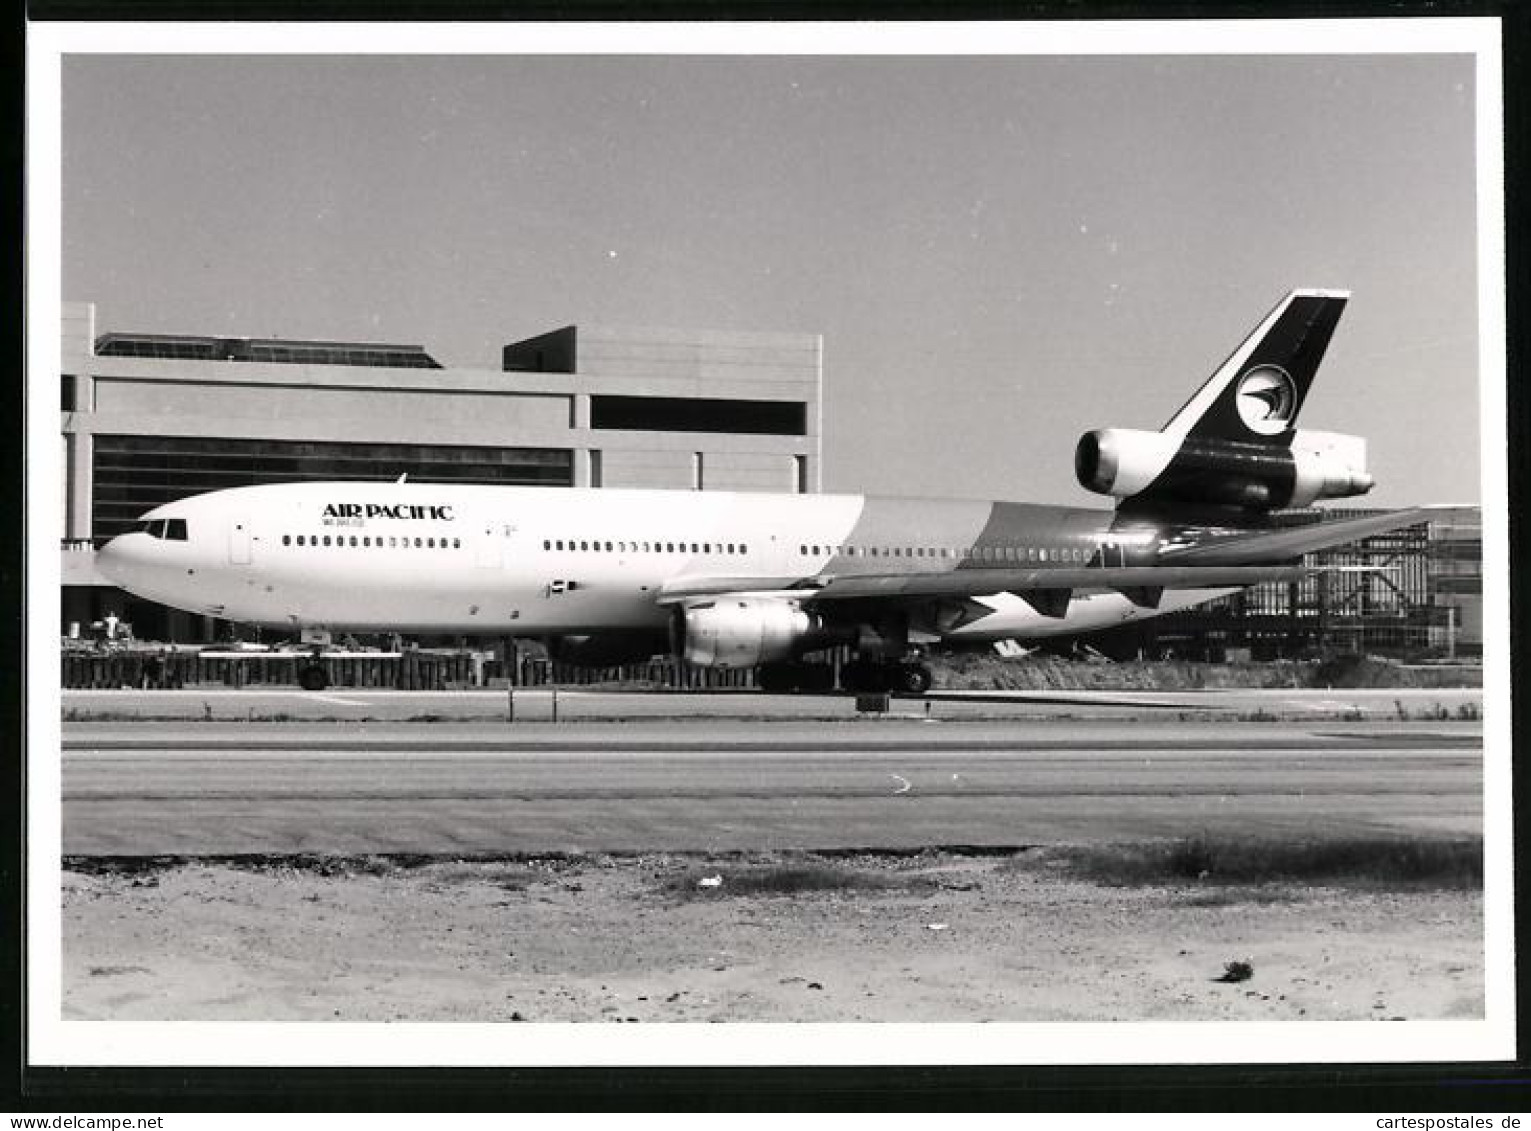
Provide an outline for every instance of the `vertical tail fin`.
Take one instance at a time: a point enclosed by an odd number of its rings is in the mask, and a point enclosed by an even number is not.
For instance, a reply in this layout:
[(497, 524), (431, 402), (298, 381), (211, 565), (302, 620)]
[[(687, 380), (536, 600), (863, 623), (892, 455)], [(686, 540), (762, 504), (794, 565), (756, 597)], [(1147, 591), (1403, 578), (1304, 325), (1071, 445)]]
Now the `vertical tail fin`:
[(1295, 290), (1286, 296), (1159, 432), (1107, 428), (1085, 433), (1075, 449), (1076, 476), (1087, 489), (1118, 498), (1120, 507), (1208, 506), (1256, 513), (1307, 505), (1320, 498), (1342, 498), (1366, 493), (1374, 482), (1365, 468), (1365, 444), (1361, 438), (1295, 430), (1298, 415), (1349, 297), (1347, 291)]
[(1226, 440), (1272, 447), (1290, 447), (1298, 414), (1349, 297), (1349, 291), (1302, 289), (1289, 293), (1160, 431), (1179, 440)]

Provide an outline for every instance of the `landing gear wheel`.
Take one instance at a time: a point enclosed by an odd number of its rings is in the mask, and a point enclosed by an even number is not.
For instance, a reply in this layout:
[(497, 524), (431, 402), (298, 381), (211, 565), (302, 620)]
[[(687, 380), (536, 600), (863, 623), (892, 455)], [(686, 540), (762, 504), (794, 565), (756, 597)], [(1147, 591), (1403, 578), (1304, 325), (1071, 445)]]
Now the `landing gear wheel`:
[(301, 668), (298, 673), (298, 684), (303, 690), (316, 692), (325, 690), (328, 686), (327, 673), (323, 665), (315, 663)]
[(932, 684), (932, 676), (930, 670), (922, 664), (901, 664), (892, 670), (892, 682), (895, 689), (903, 693), (913, 695), (922, 695), (929, 691)]

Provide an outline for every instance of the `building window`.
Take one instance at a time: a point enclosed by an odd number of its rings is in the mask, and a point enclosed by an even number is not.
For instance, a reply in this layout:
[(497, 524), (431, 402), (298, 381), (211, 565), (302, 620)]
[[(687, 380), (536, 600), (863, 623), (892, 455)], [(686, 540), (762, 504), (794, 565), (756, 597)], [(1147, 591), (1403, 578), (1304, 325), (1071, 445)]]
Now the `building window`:
[(806, 434), (806, 402), (704, 398), (591, 395), (591, 428), (646, 431), (703, 432), (802, 436)]
[(573, 484), (573, 453), (571, 449), (499, 448), (464, 446), (239, 439), (204, 437), (102, 435), (95, 436), (92, 461), (94, 483), (92, 519), (96, 533), (108, 537), (132, 529), (140, 513), (195, 494), (241, 486), (319, 480), (394, 482), (407, 469), (411, 482), (565, 486)]
[(61, 410), (65, 412), (72, 412), (77, 410), (76, 377), (70, 374), (64, 374), (61, 378)]

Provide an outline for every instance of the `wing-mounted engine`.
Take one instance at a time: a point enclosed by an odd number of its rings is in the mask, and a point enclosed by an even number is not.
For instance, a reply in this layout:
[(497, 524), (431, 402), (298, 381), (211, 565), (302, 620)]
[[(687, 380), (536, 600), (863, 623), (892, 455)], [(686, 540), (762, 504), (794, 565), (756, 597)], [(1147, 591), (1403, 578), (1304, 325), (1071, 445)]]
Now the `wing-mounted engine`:
[(709, 667), (742, 668), (788, 660), (807, 651), (854, 640), (854, 630), (829, 625), (820, 615), (804, 610), (797, 602), (770, 598), (730, 595), (686, 604), (674, 610), (672, 624), (674, 651), (690, 664)]
[(1366, 469), (1366, 446), (1364, 438), (1333, 433), (1294, 431), (1289, 447), (1217, 438), (1177, 437), (1166, 433), (1106, 428), (1084, 434), (1075, 451), (1075, 467), (1078, 480), (1086, 489), (1123, 500), (1209, 504), (1263, 510), (1305, 506), (1317, 500), (1351, 497), (1368, 493), (1375, 482)]

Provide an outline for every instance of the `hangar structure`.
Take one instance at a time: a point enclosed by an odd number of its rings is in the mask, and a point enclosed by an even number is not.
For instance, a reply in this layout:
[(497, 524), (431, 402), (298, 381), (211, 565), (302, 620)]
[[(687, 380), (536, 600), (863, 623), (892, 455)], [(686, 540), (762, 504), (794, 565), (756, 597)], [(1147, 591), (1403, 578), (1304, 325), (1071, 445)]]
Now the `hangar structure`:
[[(1481, 657), (1483, 634), (1481, 509), (1474, 506), (1440, 508), (1426, 521), (1351, 544), (1304, 555), (1304, 563), (1316, 571), (1298, 582), (1260, 584), (1216, 601), (1102, 635), (1093, 643), (1112, 654), (1208, 660), (1300, 658), (1324, 653), (1373, 654), (1400, 658), (1429, 657), (1473, 660)], [(1377, 511), (1334, 507), (1324, 512), (1331, 517), (1362, 517)]]
[(63, 626), (67, 634), (111, 616), (132, 624), (138, 637), (195, 643), (216, 638), (215, 622), (135, 599), (110, 585), (94, 568), (94, 549), (150, 508), (181, 497), (230, 487), (324, 478), (491, 484), (812, 492), (821, 484), (822, 349), (819, 335), (569, 326), (504, 346), (497, 368), (444, 367), (420, 345), (99, 332), (93, 303), (64, 303), (62, 324)]

